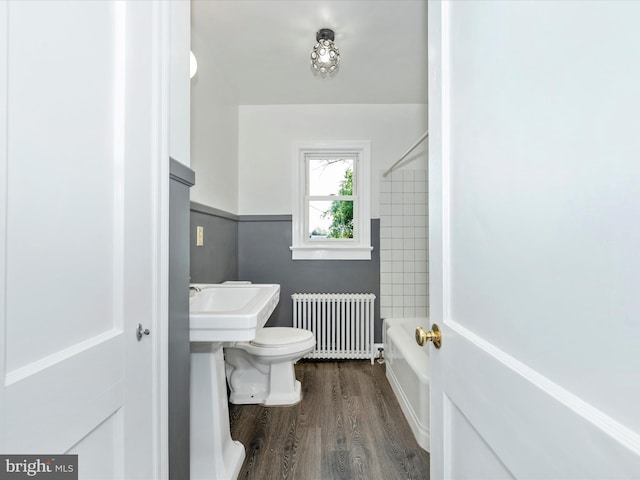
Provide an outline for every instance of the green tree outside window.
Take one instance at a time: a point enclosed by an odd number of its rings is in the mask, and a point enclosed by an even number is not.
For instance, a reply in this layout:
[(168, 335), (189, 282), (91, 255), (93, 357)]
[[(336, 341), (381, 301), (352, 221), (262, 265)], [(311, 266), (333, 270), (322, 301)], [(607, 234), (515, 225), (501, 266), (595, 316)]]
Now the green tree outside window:
[[(354, 238), (354, 231), (353, 212), (354, 202), (351, 200), (336, 200), (331, 203), (330, 209), (324, 212), (323, 217), (331, 217), (332, 222), (329, 228), (329, 233), (327, 238)], [(353, 193), (353, 172), (349, 168), (345, 173), (344, 179), (340, 183), (339, 196), (351, 196)]]

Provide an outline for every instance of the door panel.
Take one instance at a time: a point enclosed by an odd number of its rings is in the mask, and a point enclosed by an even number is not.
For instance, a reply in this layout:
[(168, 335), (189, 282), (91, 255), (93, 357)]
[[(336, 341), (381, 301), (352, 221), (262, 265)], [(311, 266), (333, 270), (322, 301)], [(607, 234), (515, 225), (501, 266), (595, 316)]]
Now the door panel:
[[(0, 255), (3, 266), (1, 328), (3, 387), (0, 395), (3, 432), (0, 445), (2, 454), (78, 454), (81, 478), (150, 478), (159, 476), (159, 402), (158, 363), (164, 300), (162, 255), (163, 197), (169, 194), (159, 179), (168, 179), (168, 148), (162, 134), (165, 99), (162, 34), (167, 26), (162, 17), (169, 7), (156, 2), (0, 2), (0, 34), (8, 40), (0, 49), (0, 111), (7, 112), (0, 124), (0, 166), (6, 175), (2, 175)], [(154, 334), (138, 342), (134, 333), (139, 321)]]
[[(432, 353), (432, 478), (457, 478), (455, 472), (472, 472), (493, 455), (515, 478), (634, 478), (640, 476), (640, 418), (636, 412), (640, 395), (640, 361), (635, 340), (640, 335), (640, 299), (634, 293), (640, 286), (640, 229), (633, 219), (640, 218), (640, 137), (631, 129), (639, 104), (640, 63), (628, 61), (639, 38), (633, 19), (640, 13), (639, 4), (627, 2), (429, 2), (430, 75), (430, 272), (431, 319), (443, 328), (443, 348)], [(454, 452), (474, 438), (482, 455), (462, 469)]]
[[(10, 26), (8, 40), (10, 46), (8, 59), (9, 85), (8, 121), (10, 126), (7, 173), (8, 178), (7, 243), (7, 369), (9, 373), (112, 329), (121, 321), (114, 311), (116, 272), (111, 266), (122, 263), (121, 249), (113, 232), (122, 222), (122, 208), (114, 194), (122, 185), (122, 178), (116, 179), (114, 141), (117, 131), (123, 128), (124, 118), (114, 116), (115, 89), (122, 88), (113, 76), (117, 35), (114, 5), (104, 2), (92, 6), (65, 8), (63, 4), (44, 2), (32, 6), (11, 2), (9, 6)], [(37, 325), (37, 336), (31, 319), (44, 319), (62, 314), (67, 317), (64, 330), (54, 322), (41, 321)], [(94, 36), (101, 41), (77, 42), (81, 38)], [(52, 14), (62, 22), (51, 22)], [(67, 288), (51, 288), (53, 283)]]
[(474, 427), (449, 397), (445, 397), (443, 412), (450, 438), (449, 445), (450, 449), (446, 463), (451, 468), (448, 477), (458, 479), (476, 479), (483, 478), (495, 480), (502, 479), (515, 479), (502, 463), (497, 455), (491, 449)]

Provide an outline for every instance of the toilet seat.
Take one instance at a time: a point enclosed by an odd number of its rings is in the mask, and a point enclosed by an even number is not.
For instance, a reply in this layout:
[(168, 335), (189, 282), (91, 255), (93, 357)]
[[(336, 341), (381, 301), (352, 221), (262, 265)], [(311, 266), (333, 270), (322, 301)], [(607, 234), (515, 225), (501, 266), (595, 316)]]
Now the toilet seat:
[(295, 356), (301, 353), (299, 358), (313, 349), (315, 345), (315, 339), (314, 335), (311, 331), (297, 328), (287, 327), (266, 327), (259, 330), (254, 340), (246, 342), (237, 342), (234, 346), (245, 351), (250, 354), (264, 359), (284, 357)]
[(249, 342), (254, 346), (265, 348), (274, 348), (291, 346), (300, 343), (305, 343), (314, 337), (312, 331), (297, 328), (285, 327), (269, 327), (260, 329), (254, 339)]

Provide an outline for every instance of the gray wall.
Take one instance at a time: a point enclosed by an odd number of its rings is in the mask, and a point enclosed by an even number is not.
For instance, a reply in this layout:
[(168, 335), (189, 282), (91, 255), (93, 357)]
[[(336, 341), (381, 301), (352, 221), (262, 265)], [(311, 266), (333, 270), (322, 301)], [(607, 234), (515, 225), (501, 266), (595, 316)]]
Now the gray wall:
[(267, 324), (269, 326), (292, 326), (292, 307), (291, 294), (312, 292), (321, 293), (372, 293), (376, 294), (375, 313), (375, 342), (381, 342), (381, 325), (379, 303), (380, 294), (379, 219), (371, 220), (371, 233), (373, 248), (371, 261), (361, 260), (348, 261), (332, 260), (292, 260), (290, 248), (292, 242), (292, 223), (290, 214), (282, 216), (240, 216), (239, 229), (238, 267), (239, 279), (251, 281), (255, 283), (278, 283), (281, 287), (281, 296), (279, 305)]
[[(190, 243), (191, 283), (219, 283), (229, 280), (236, 280), (238, 276), (238, 217), (234, 215), (203, 205), (191, 201), (191, 213), (190, 228), (191, 236)], [(196, 226), (204, 226), (204, 246), (196, 247)]]
[[(292, 307), (291, 294), (298, 292), (341, 293), (372, 293), (376, 295), (375, 312), (375, 342), (381, 342), (380, 296), (380, 223), (378, 218), (371, 221), (372, 250), (372, 260), (342, 261), (334, 260), (292, 261), (290, 252), (292, 229), (291, 215), (237, 216), (191, 201), (191, 283), (218, 283), (228, 280), (246, 280), (256, 283), (276, 283), (281, 285), (280, 303), (266, 325), (271, 326), (292, 326)], [(204, 245), (196, 248), (196, 229), (197, 225), (204, 226)]]
[(194, 183), (195, 176), (193, 171), (171, 158), (170, 167), (170, 207), (169, 230), (169, 293), (168, 360), (169, 458), (169, 479), (189, 479), (190, 456), (189, 451), (190, 427), (190, 384), (189, 295), (189, 189)]

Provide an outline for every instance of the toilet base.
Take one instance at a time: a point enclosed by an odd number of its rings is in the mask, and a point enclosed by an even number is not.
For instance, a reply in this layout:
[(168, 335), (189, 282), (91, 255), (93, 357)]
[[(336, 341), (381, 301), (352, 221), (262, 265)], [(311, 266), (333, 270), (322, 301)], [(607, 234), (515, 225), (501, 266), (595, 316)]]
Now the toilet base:
[(276, 394), (259, 394), (244, 392), (231, 392), (229, 399), (230, 403), (238, 405), (251, 404), (260, 404), (266, 406), (289, 406), (294, 405), (300, 402), (302, 398), (300, 381), (296, 380), (294, 386), (294, 390), (290, 392), (279, 392)]
[[(239, 348), (225, 348), (225, 365), (226, 375), (230, 392), (229, 402), (235, 404), (261, 404), (267, 406), (284, 406), (299, 403), (302, 397), (301, 390), (301, 383), (295, 378), (294, 360), (285, 357), (278, 363), (266, 363), (265, 359), (256, 357)], [(300, 357), (307, 352), (301, 352)]]
[(237, 342), (225, 345), (224, 351), (225, 361), (225, 371), (230, 393), (229, 401), (234, 404), (261, 404), (267, 406), (282, 406), (297, 404), (302, 398), (300, 381), (296, 380), (294, 364), (315, 347), (315, 339), (313, 333), (306, 330), (287, 327), (271, 327), (262, 329), (253, 342)]

